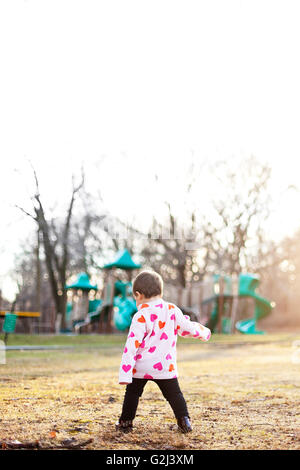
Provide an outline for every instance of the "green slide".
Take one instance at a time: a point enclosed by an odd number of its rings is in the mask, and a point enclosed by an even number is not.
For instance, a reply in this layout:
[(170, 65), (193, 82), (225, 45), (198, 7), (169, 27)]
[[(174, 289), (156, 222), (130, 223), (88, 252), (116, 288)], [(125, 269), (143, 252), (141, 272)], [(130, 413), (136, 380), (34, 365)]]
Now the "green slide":
[(123, 331), (130, 327), (131, 321), (132, 321), (132, 317), (137, 310), (135, 302), (133, 298), (127, 297), (123, 298), (116, 296), (114, 299), (114, 323), (117, 329)]
[[(244, 334), (263, 334), (263, 332), (256, 329), (257, 321), (270, 313), (273, 307), (271, 302), (256, 293), (256, 289), (259, 284), (259, 277), (253, 274), (246, 273), (239, 275), (239, 290), (238, 294), (239, 298), (253, 298), (255, 304), (253, 317), (241, 320), (235, 323), (235, 326), (238, 331)], [(230, 275), (224, 277), (223, 314), (221, 329), (222, 333), (231, 333), (231, 322), (230, 313), (232, 298), (232, 288)], [(218, 323), (219, 303), (219, 294), (216, 294), (211, 297), (203, 301), (201, 305), (205, 305), (206, 303), (213, 302), (213, 308), (207, 325), (213, 332), (216, 328)], [(219, 279), (220, 275), (214, 275), (214, 282), (217, 283)]]
[(255, 303), (254, 317), (245, 320), (241, 320), (237, 322), (235, 326), (238, 331), (245, 334), (262, 334), (265, 333), (256, 329), (257, 321), (262, 318), (266, 316), (271, 312), (272, 308), (272, 304), (266, 299), (258, 295), (255, 290), (258, 286), (260, 281), (258, 277), (252, 274), (240, 274), (239, 281), (239, 297), (250, 297), (254, 299)]
[(130, 327), (132, 317), (137, 310), (135, 301), (131, 294), (131, 283), (125, 283), (121, 281), (116, 281), (115, 286), (115, 292), (120, 295), (116, 295), (114, 298), (114, 323), (117, 329), (123, 331)]

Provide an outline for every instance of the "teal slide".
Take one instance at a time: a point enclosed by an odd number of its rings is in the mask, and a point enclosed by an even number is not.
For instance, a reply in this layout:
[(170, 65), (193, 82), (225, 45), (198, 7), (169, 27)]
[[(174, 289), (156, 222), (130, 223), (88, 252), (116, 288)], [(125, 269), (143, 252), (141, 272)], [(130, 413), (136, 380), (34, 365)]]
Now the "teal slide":
[(256, 330), (257, 321), (262, 318), (266, 316), (271, 312), (272, 308), (272, 303), (266, 299), (258, 295), (255, 290), (258, 286), (260, 281), (258, 277), (252, 274), (241, 274), (239, 278), (239, 297), (250, 297), (254, 299), (255, 303), (254, 317), (244, 320), (238, 321), (235, 326), (238, 331), (245, 334), (263, 334), (264, 332)]
[(114, 299), (114, 321), (115, 327), (119, 330), (123, 331), (130, 327), (131, 321), (132, 321), (132, 317), (137, 310), (135, 300), (131, 297), (126, 297), (124, 298), (117, 296)]
[(123, 331), (130, 327), (132, 317), (137, 310), (135, 301), (132, 296), (132, 284), (129, 282), (115, 281), (115, 293), (118, 295), (115, 295), (113, 303), (114, 307), (114, 321), (115, 327), (119, 330)]

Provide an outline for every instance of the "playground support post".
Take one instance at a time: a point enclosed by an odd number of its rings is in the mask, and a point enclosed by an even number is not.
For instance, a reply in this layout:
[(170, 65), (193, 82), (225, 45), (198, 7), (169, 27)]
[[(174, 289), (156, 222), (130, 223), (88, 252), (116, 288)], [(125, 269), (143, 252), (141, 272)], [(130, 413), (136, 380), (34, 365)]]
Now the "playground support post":
[[(116, 275), (115, 277), (114, 267), (107, 272), (107, 276), (105, 285), (104, 294), (104, 301), (107, 305), (100, 318), (98, 329), (98, 333), (112, 333), (112, 329), (113, 305), (113, 301), (115, 293), (114, 290)], [(104, 329), (104, 317), (106, 317), (106, 321), (105, 330)]]
[(182, 305), (183, 289), (181, 285), (178, 289), (177, 304), (178, 305)]
[(224, 310), (224, 276), (220, 275), (219, 280), (219, 293), (218, 312), (218, 325), (217, 329), (218, 333), (222, 333), (222, 322)]
[(188, 288), (188, 297), (187, 301), (188, 303), (188, 307), (192, 307), (192, 287), (191, 283), (189, 283)]
[(231, 313), (231, 333), (232, 335), (235, 331), (235, 326), (237, 314), (238, 304), (239, 297), (238, 299), (239, 285), (239, 279), (237, 274), (233, 274), (232, 277), (232, 291), (233, 299)]

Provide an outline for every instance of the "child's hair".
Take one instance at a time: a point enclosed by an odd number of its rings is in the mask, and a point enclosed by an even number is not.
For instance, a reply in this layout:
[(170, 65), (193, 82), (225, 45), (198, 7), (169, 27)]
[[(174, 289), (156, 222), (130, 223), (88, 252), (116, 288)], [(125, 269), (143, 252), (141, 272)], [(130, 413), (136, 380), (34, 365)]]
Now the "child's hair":
[(150, 298), (158, 295), (162, 295), (163, 289), (163, 281), (160, 275), (153, 271), (143, 271), (134, 278), (133, 285), (132, 291), (134, 296), (136, 292), (143, 294), (145, 298), (150, 299)]

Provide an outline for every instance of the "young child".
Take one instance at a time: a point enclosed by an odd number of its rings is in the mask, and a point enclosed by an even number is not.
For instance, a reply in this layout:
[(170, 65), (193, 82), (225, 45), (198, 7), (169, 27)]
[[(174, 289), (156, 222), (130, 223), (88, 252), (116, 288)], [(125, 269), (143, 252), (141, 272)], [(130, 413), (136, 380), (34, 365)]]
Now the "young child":
[(127, 386), (121, 415), (115, 429), (127, 432), (132, 430), (139, 399), (148, 380), (154, 381), (158, 386), (171, 407), (177, 420), (178, 428), (181, 432), (190, 432), (192, 429), (186, 403), (179, 386), (176, 359), (176, 348), (177, 336), (197, 338), (204, 341), (208, 341), (211, 335), (210, 330), (199, 323), (190, 321), (188, 316), (183, 314), (181, 310), (176, 306), (163, 300), (163, 282), (160, 275), (151, 271), (143, 271), (135, 279), (133, 283), (133, 293), (138, 311), (133, 317), (122, 357), (119, 374), (119, 383)]

